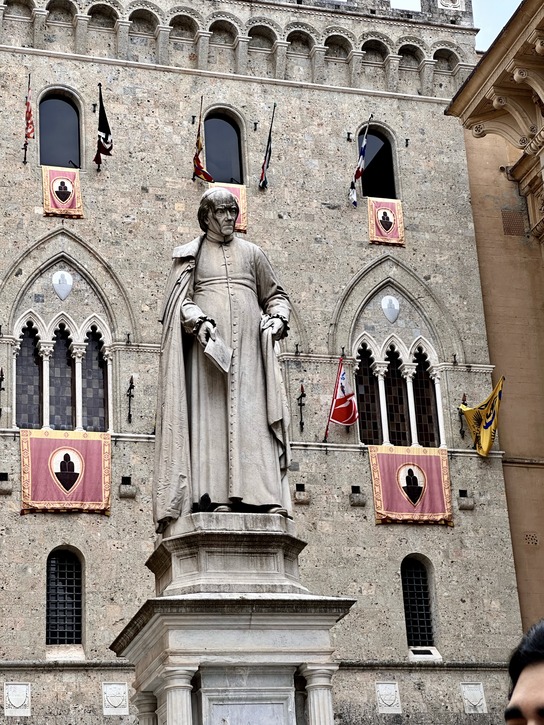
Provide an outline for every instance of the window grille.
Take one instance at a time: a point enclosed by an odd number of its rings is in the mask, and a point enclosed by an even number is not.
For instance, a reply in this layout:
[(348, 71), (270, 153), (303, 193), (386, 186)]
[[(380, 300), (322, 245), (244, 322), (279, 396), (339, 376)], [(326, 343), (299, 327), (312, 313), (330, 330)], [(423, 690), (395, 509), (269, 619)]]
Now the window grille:
[(400, 369), (401, 362), (399, 354), (395, 350), (391, 349), (387, 352), (386, 359), (389, 363), (385, 382), (387, 413), (389, 432), (389, 438), (392, 445), (399, 446), (407, 446), (411, 444), (409, 433), (409, 418), (406, 383), (401, 374)]
[(80, 167), (80, 132), (79, 113), (76, 105), (70, 97), (59, 93), (46, 96), (39, 104), (39, 124), (40, 164), (50, 166), (56, 166), (69, 168)]
[(372, 358), (371, 353), (364, 345), (359, 354), (359, 364), (356, 376), (357, 398), (359, 413), (360, 440), (364, 443), (370, 445), (380, 445), (383, 441), (380, 419), (379, 394), (378, 381), (371, 368)]
[(16, 362), (16, 387), (17, 409), (16, 421), (19, 428), (34, 429), (41, 428), (41, 398), (42, 392), (41, 363), (37, 346), (38, 342), (37, 331), (29, 321), (23, 331), (20, 348)]
[(428, 374), (428, 370), (430, 366), (425, 354), (419, 349), (414, 359), (417, 364), (416, 372), (413, 379), (413, 388), (418, 442), (425, 447), (438, 447), (438, 428), (437, 411), (435, 389), (434, 385)]
[(434, 642), (427, 571), (423, 563), (416, 559), (409, 557), (402, 562), (401, 571), (404, 605), (406, 627), (408, 646), (434, 646)]
[(46, 645), (82, 644), (82, 570), (81, 563), (75, 554), (66, 550), (56, 550), (49, 555), (47, 563), (47, 592), (46, 615)]
[(216, 182), (243, 184), (243, 174), (240, 129), (233, 119), (223, 113), (211, 113), (206, 118), (204, 123), (206, 162), (206, 168)]
[(74, 425), (73, 387), (74, 383), (74, 361), (70, 351), (70, 334), (63, 324), (55, 333), (55, 342), (50, 361), (50, 424), (53, 429), (62, 430), (72, 430)]
[(82, 377), (83, 426), (85, 430), (98, 432), (106, 430), (107, 374), (107, 365), (102, 352), (103, 345), (100, 334), (94, 326), (87, 336), (87, 346), (83, 360)]

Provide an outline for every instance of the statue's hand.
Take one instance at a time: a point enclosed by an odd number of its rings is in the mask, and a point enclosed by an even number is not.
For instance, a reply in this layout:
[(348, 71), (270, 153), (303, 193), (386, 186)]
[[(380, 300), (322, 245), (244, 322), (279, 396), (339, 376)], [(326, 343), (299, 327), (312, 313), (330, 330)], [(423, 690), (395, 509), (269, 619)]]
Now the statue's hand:
[(197, 334), (197, 338), (202, 347), (205, 347), (210, 337), (214, 341), (216, 338), (216, 329), (215, 325), (211, 322), (207, 320), (201, 324)]
[(271, 329), (274, 342), (279, 341), (282, 337), (285, 325), (284, 321), (280, 318), (276, 317), (270, 317), (264, 320), (262, 324), (262, 330)]

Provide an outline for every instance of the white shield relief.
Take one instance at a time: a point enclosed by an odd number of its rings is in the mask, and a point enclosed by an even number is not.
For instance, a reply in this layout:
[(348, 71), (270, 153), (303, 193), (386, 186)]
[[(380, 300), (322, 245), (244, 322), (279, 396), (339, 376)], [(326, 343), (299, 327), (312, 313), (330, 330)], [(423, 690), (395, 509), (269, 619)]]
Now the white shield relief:
[(67, 271), (59, 270), (53, 274), (52, 281), (53, 287), (58, 297), (62, 300), (66, 299), (72, 290), (73, 284), (73, 279), (71, 274)]
[(4, 685), (4, 713), (6, 717), (18, 717), (31, 715), (31, 703), (30, 699), (31, 693), (31, 687), (30, 683), (13, 683), (6, 682)]
[(461, 692), (463, 699), (465, 714), (484, 714), (488, 712), (485, 697), (484, 689), (482, 683), (461, 683)]
[(398, 683), (394, 682), (385, 683), (376, 683), (376, 692), (378, 709), (378, 713), (401, 714), (402, 712), (398, 687)]
[(394, 323), (397, 319), (399, 315), (400, 309), (400, 304), (398, 299), (391, 295), (387, 295), (382, 298), (381, 302), (381, 306), (385, 316), (390, 323)]
[(128, 692), (128, 688), (127, 683), (102, 683), (103, 705), (103, 712), (104, 716), (110, 716), (129, 715)]

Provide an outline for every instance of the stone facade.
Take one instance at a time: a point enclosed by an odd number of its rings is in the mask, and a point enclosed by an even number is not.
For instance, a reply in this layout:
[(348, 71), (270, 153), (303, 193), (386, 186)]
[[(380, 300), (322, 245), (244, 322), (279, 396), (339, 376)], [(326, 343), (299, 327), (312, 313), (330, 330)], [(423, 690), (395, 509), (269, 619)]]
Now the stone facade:
[[(397, 722), (466, 723), (461, 683), (483, 683), (488, 712), (480, 722), (497, 722), (506, 698), (505, 662), (521, 631), (500, 454), (481, 461), (460, 434), (457, 407), (464, 393), (474, 405), (491, 390), (491, 376), (461, 128), (442, 111), (475, 62), (470, 2), (425, 2), (420, 13), (389, 9), (388, 2), (292, 4), (241, 1), (212, 4), (196, 0), (186, 7), (140, 2), (123, 5), (112, 0), (96, 5), (53, 2), (46, 6), (12, 2), (1, 7), (0, 53), (3, 106), (0, 115), (0, 160), (4, 169), (0, 274), (0, 365), (4, 372), (0, 423), (1, 514), (2, 560), (0, 670), (3, 681), (32, 684), (30, 724), (134, 723), (136, 715), (103, 716), (101, 683), (131, 683), (133, 671), (107, 648), (154, 589), (144, 564), (155, 546), (151, 509), (156, 387), (160, 336), (159, 313), (172, 247), (197, 235), (196, 208), (205, 184), (190, 181), (200, 97), (204, 95), (204, 112), (226, 108), (240, 124), (249, 219), (248, 237), (264, 248), (292, 298), (294, 314), (281, 354), (292, 419), (293, 460), (290, 482), (295, 500), (294, 517), (298, 535), (309, 543), (300, 558), (301, 581), (316, 594), (357, 598), (353, 611), (332, 630), (336, 658), (335, 707), (341, 723), (380, 722), (375, 683), (397, 682), (402, 710)], [(20, 516), (20, 453), (13, 411), (18, 339), (29, 317), (45, 340), (60, 320), (83, 335), (94, 319), (101, 324), (111, 367), (112, 515), (43, 513)], [(350, 376), (363, 341), (381, 361), (391, 340), (408, 360), (420, 344), (440, 379), (446, 445), (449, 451), (455, 526), (375, 525), (368, 454), (356, 428), (332, 427), (328, 444), (322, 444), (339, 355), (344, 347)], [(71, 93), (80, 115), (83, 220), (43, 217), (39, 139), (29, 141), (28, 164), (22, 165), (23, 100), (30, 72), (37, 127), (39, 100), (52, 89)], [(369, 245), (366, 204), (353, 209), (346, 197), (358, 153), (354, 139), (370, 115), (392, 144), (398, 198), (402, 200), (406, 231), (405, 247)], [(84, 560), (84, 636), (79, 650), (59, 651), (45, 644), (45, 576), (47, 555), (57, 547), (72, 547)], [(412, 665), (406, 642), (400, 564), (409, 553), (422, 557), (430, 568), (435, 644), (444, 662)], [(100, 81), (114, 139), (114, 154), (97, 174), (93, 162), (98, 117), (93, 112)], [(268, 191), (257, 188), (273, 102), (277, 107)], [(74, 292), (62, 303), (49, 286), (53, 272), (63, 269), (74, 276)], [(388, 293), (401, 301), (397, 322), (387, 322), (379, 303)], [(305, 387), (304, 430), (300, 430), (296, 398)], [(127, 496), (121, 478), (130, 477), (133, 496)], [(127, 388), (134, 382), (129, 423)], [(354, 507), (352, 486), (360, 486), (360, 497)], [(468, 511), (461, 490), (473, 501)]]

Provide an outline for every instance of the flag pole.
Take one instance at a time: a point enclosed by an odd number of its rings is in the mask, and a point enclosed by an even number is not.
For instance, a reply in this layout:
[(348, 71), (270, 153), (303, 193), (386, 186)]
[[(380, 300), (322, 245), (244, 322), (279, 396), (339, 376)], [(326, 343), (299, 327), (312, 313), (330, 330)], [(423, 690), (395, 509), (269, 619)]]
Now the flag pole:
[(327, 443), (330, 425), (331, 417), (333, 409), (337, 394), (340, 376), (341, 370), (341, 365), (344, 355), (342, 354), (339, 359), (339, 361), (336, 378), (335, 385), (328, 417), (326, 430), (324, 436), (323, 443)]
[(267, 189), (268, 183), (266, 176), (266, 172), (269, 165), (271, 153), (272, 136), (272, 132), (276, 108), (278, 106), (274, 101), (273, 109), (267, 142), (267, 145), (265, 151), (265, 157), (263, 162), (259, 184), (259, 189)]
[(28, 84), (27, 95), (25, 99), (25, 137), (24, 144), (23, 148), (24, 152), (23, 164), (26, 165), (27, 163), (27, 151), (28, 147), (27, 126), (27, 111), (28, 105), (27, 107), (30, 91), (31, 79), (31, 75), (29, 72), (28, 77)]

